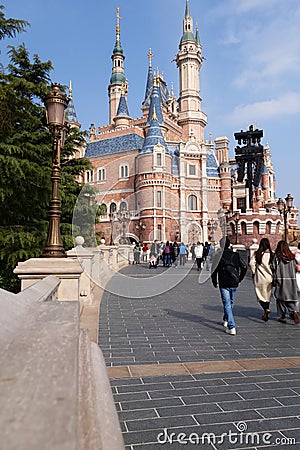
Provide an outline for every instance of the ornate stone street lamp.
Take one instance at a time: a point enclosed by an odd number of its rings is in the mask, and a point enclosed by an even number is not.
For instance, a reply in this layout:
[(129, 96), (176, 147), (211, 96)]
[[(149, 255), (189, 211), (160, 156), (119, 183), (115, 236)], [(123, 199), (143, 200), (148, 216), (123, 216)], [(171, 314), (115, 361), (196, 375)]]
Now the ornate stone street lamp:
[(210, 218), (208, 222), (208, 228), (211, 234), (211, 240), (214, 245), (214, 241), (215, 243), (214, 239), (215, 231), (217, 230), (218, 226), (218, 225), (217, 221), (213, 218)]
[(52, 196), (50, 201), (49, 214), (49, 223), (47, 239), (44, 250), (41, 256), (49, 258), (66, 257), (66, 254), (62, 242), (60, 232), (60, 218), (61, 214), (59, 197), (60, 169), (60, 153), (62, 145), (61, 141), (64, 130), (64, 114), (68, 103), (66, 95), (62, 93), (58, 84), (54, 84), (51, 91), (47, 95), (44, 102), (47, 110), (47, 125), (52, 134), (52, 170), (51, 174), (52, 188)]
[(110, 212), (109, 214), (110, 228), (110, 246), (114, 245), (113, 236), (113, 224), (114, 216), (114, 212)]
[(135, 227), (138, 232), (139, 238), (139, 242), (142, 242), (143, 232), (146, 228), (146, 225), (140, 220), (139, 222), (135, 224)]
[(278, 212), (279, 210), (280, 215), (283, 215), (284, 221), (284, 239), (287, 243), (288, 228), (287, 219), (288, 214), (293, 206), (293, 198), (291, 194), (288, 194), (286, 198), (285, 199), (279, 198), (277, 202)]
[(235, 244), (238, 244), (238, 226), (240, 217), (240, 213), (237, 211), (234, 213), (233, 213), (230, 211), (228, 211), (227, 214), (227, 218), (229, 219), (233, 219), (235, 224)]
[(123, 209), (121, 210), (119, 210), (116, 214), (116, 216), (122, 227), (122, 231), (121, 244), (128, 244), (128, 239), (126, 236), (126, 231), (125, 233), (126, 228), (126, 224), (129, 222), (130, 218), (129, 213), (127, 210)]

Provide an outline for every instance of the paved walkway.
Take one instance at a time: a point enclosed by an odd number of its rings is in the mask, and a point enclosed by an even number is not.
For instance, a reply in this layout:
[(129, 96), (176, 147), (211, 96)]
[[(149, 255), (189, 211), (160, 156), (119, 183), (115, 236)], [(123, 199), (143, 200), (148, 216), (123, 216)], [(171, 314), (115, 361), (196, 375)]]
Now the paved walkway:
[[(261, 311), (256, 302), (251, 279), (247, 277), (239, 287), (235, 310), (237, 336), (225, 334), (222, 324), (222, 311), (219, 291), (212, 286), (210, 280), (204, 282), (205, 273), (199, 281), (199, 272), (189, 264), (184, 277), (182, 268), (149, 270), (146, 265), (131, 265), (120, 271), (124, 278), (114, 277), (106, 288), (101, 302), (99, 328), (99, 344), (104, 354), (127, 449), (192, 449), (196, 447), (203, 449), (293, 449), (300, 448), (300, 328), (291, 321), (285, 325), (277, 322), (274, 302), (269, 322), (261, 322)], [(139, 295), (143, 295), (141, 285), (151, 283), (161, 288), (161, 279), (176, 286), (158, 295), (145, 298), (135, 298), (114, 294), (124, 286), (124, 295), (129, 294), (136, 284)], [(182, 281), (175, 285), (182, 276)]]

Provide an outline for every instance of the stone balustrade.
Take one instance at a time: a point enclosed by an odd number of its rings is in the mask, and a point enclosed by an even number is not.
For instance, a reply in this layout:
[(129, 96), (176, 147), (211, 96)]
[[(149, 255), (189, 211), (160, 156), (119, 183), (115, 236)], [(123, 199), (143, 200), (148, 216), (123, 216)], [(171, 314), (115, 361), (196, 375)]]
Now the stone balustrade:
[(79, 301), (58, 301), (57, 297), (61, 281), (53, 276), (48, 276), (28, 287), (18, 294), (13, 294), (0, 289), (0, 397), (1, 401), (0, 422), (1, 448), (8, 450), (22, 449), (39, 450), (124, 450), (124, 444), (102, 353), (97, 345), (90, 342), (86, 330), (80, 329)]

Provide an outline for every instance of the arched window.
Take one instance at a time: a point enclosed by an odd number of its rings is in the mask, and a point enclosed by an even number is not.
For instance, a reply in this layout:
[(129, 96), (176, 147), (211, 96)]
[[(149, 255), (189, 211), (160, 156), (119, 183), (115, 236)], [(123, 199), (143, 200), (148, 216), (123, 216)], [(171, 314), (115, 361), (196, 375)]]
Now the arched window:
[(123, 201), (120, 203), (120, 211), (127, 211), (127, 203)]
[(88, 183), (93, 182), (93, 178), (94, 178), (93, 176), (94, 174), (92, 170), (90, 170), (86, 172), (86, 182)]
[(272, 224), (269, 220), (266, 224), (266, 234), (271, 234), (271, 230)]
[(99, 215), (104, 217), (107, 216), (107, 205), (103, 203), (103, 204), (100, 205), (98, 209), (98, 213)]
[(128, 178), (129, 174), (129, 166), (126, 164), (120, 166), (120, 178)]
[(241, 222), (241, 233), (242, 235), (246, 235), (247, 233), (247, 229), (246, 224), (245, 222)]
[(100, 181), (105, 181), (106, 179), (106, 172), (105, 168), (102, 167), (97, 170), (97, 175), (98, 173), (97, 180)]
[(197, 198), (196, 196), (192, 194), (193, 195), (189, 195), (188, 200), (188, 209), (191, 210), (197, 210)]
[(117, 208), (117, 207), (116, 203), (112, 202), (110, 205), (110, 213), (112, 213), (116, 212)]
[(255, 221), (253, 224), (253, 233), (254, 235), (258, 235), (259, 233), (259, 231), (260, 225), (258, 221)]

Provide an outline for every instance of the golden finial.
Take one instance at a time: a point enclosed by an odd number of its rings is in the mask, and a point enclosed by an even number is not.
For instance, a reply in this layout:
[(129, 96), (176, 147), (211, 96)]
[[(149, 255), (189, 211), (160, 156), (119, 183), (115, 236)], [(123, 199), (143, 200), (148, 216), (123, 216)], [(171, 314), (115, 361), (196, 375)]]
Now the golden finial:
[(123, 95), (124, 97), (125, 93), (125, 83), (123, 82), (121, 86), (121, 95)]
[(147, 55), (149, 59), (149, 65), (151, 68), (152, 64), (152, 60), (153, 54), (151, 49), (150, 47)]
[(69, 99), (72, 99), (72, 82), (70, 79), (69, 92)]
[(156, 110), (155, 105), (154, 105), (152, 117), (152, 120), (158, 120), (156, 113)]

